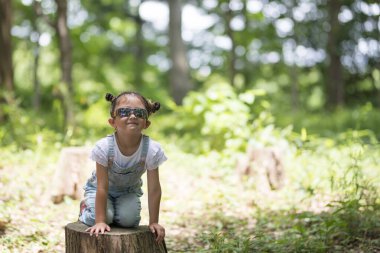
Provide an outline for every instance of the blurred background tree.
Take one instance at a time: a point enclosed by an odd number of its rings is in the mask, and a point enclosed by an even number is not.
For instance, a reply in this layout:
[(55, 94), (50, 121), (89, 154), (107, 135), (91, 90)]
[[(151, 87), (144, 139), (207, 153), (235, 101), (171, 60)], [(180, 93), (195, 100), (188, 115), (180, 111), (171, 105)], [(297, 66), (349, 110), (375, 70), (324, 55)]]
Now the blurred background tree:
[(1, 59), (0, 62), (0, 80), (1, 88), (9, 91), (13, 91), (14, 87), (13, 80), (13, 74), (12, 51), (11, 31), (12, 23), (12, 6), (10, 0), (2, 0), (0, 3), (0, 46)]
[[(190, 93), (209, 89), (211, 80), (220, 80), (219, 84), (227, 82), (237, 95), (260, 89), (265, 92), (269, 106), (264, 107), (275, 115), (278, 122), (289, 122), (290, 112), (323, 112), (327, 109), (334, 111), (339, 108), (353, 108), (370, 103), (373, 108), (380, 107), (380, 58), (379, 27), (380, 5), (375, 1), (367, 0), (343, 1), (279, 1), (257, 0), (161, 1), (145, 0), (115, 1), (103, 0), (95, 2), (84, 0), (57, 1), (49, 0), (21, 0), (13, 1), (1, 0), (1, 69), (0, 76), (3, 106), (0, 119), (4, 123), (12, 110), (23, 110), (41, 119), (36, 128), (45, 128), (60, 132), (67, 137), (80, 132), (81, 127), (90, 126), (94, 115), (90, 113), (99, 109), (102, 96), (108, 91), (117, 93), (122, 90), (137, 90), (151, 98), (162, 102), (167, 113), (176, 111)], [(6, 99), (8, 91), (12, 91), (17, 100)]]

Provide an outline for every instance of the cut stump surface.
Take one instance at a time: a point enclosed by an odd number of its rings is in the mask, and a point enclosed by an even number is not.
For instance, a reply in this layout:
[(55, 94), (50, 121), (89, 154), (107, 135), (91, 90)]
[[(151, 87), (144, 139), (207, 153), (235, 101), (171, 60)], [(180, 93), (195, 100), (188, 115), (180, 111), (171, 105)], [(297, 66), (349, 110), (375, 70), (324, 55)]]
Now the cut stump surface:
[(156, 243), (154, 234), (150, 231), (148, 226), (140, 226), (136, 228), (129, 228), (111, 227), (111, 231), (100, 235), (97, 238), (95, 235), (91, 236), (88, 232), (84, 232), (88, 227), (79, 221), (78, 222), (70, 223), (65, 227), (65, 233), (66, 253), (162, 253), (167, 252), (165, 242), (158, 244)]

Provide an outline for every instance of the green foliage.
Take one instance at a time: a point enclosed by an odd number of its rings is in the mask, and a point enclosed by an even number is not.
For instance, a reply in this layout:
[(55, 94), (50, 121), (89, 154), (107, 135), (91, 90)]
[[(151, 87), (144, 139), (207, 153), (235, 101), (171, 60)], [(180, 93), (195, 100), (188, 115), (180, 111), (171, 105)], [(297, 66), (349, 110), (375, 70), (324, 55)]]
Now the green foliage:
[(83, 145), (90, 140), (94, 139), (94, 135), (98, 136), (99, 132), (104, 133), (104, 130), (107, 125), (107, 117), (101, 120), (98, 120), (102, 114), (101, 108), (105, 112), (104, 108), (96, 104), (90, 110), (76, 114), (78, 125), (73, 129), (63, 130), (63, 110), (61, 101), (57, 98), (53, 98), (48, 102), (52, 104), (50, 110), (44, 110), (36, 111), (21, 106), (22, 102), (22, 98), (15, 98), (12, 94), (4, 93), (2, 98), (7, 102), (1, 106), (0, 114), (4, 118), (4, 122), (0, 128), (0, 144), (5, 148), (9, 148), (16, 151), (28, 149), (33, 150), (47, 146), (52, 145), (57, 148), (67, 145)]
[[(259, 205), (257, 211), (252, 215), (257, 223), (251, 231), (247, 228), (239, 232), (238, 228), (245, 227), (246, 223), (226, 216), (221, 212), (208, 233), (202, 233), (200, 239), (204, 244), (207, 252), (351, 252), (375, 252), (380, 246), (379, 233), (380, 201), (378, 188), (379, 184), (378, 146), (360, 144), (357, 137), (355, 143), (351, 141), (356, 137), (351, 137), (345, 145), (339, 144), (334, 144), (327, 149), (318, 145), (306, 149), (294, 157), (288, 166), (291, 170), (286, 171), (290, 182), (279, 198), (280, 203), (268, 203)], [(317, 208), (308, 207), (309, 211), (302, 211), (304, 205), (310, 205), (309, 201), (326, 202)], [(286, 197), (294, 204), (289, 207), (281, 204)], [(313, 191), (305, 191), (305, 195), (298, 196), (306, 188), (313, 188)], [(314, 184), (313, 186), (304, 186), (309, 183)], [(302, 163), (304, 158), (307, 163)], [(218, 225), (220, 221), (224, 225)]]
[(41, 138), (46, 138), (50, 141), (57, 140), (57, 134), (53, 131), (49, 129), (45, 125), (45, 119), (40, 117), (33, 113), (31, 113), (24, 109), (20, 106), (21, 100), (12, 96), (11, 94), (4, 93), (3, 97), (6, 101), (6, 104), (2, 104), (1, 113), (6, 120), (5, 124), (0, 128), (1, 145), (5, 147), (12, 146), (24, 149), (34, 147), (41, 144)]
[(377, 108), (376, 108), (370, 103), (366, 103), (361, 106), (350, 108), (339, 108), (333, 111), (312, 112), (304, 110), (292, 113), (280, 109), (275, 111), (274, 115), (276, 125), (280, 127), (285, 127), (289, 125), (293, 126), (295, 132), (301, 132), (302, 129), (307, 129), (307, 132), (311, 135), (317, 135), (330, 138), (335, 138), (339, 134), (339, 140), (345, 141), (346, 135), (356, 136), (368, 143), (377, 143), (380, 136), (380, 129), (376, 126), (380, 125), (380, 115)]
[(271, 106), (265, 97), (265, 92), (261, 90), (248, 90), (243, 93), (238, 94), (229, 84), (214, 77), (209, 83), (205, 84), (205, 88), (197, 92), (191, 92), (186, 96), (182, 107), (175, 108), (175, 117), (174, 130), (181, 134), (185, 149), (198, 153), (206, 153), (212, 150), (220, 151), (226, 149), (233, 152), (244, 150), (247, 143), (255, 131), (260, 131), (273, 120), (268, 109)]
[(200, 252), (221, 253), (227, 253), (231, 252), (238, 253), (247, 253), (251, 252), (252, 246), (252, 242), (249, 237), (243, 238), (236, 238), (233, 233), (227, 234), (223, 234), (219, 232), (215, 231), (209, 234), (205, 234), (202, 236), (203, 242), (207, 245), (206, 249), (198, 251)]

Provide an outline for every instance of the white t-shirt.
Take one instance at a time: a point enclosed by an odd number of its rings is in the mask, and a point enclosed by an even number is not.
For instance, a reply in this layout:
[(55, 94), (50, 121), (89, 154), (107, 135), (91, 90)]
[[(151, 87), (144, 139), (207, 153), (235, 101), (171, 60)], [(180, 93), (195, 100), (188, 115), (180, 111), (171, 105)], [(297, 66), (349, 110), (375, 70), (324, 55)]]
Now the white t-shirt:
[[(167, 158), (164, 153), (164, 152), (159, 143), (149, 138), (149, 148), (147, 154), (145, 166), (146, 169), (149, 170), (157, 169)], [(114, 136), (114, 161), (121, 167), (130, 167), (134, 165), (140, 161), (142, 151), (143, 143), (142, 139), (141, 139), (139, 147), (135, 153), (130, 156), (126, 156), (121, 153), (118, 146), (116, 142), (116, 138)], [(94, 147), (90, 156), (90, 159), (106, 167), (108, 166), (108, 149), (109, 151), (108, 139), (109, 137), (105, 137), (96, 142), (95, 147)]]

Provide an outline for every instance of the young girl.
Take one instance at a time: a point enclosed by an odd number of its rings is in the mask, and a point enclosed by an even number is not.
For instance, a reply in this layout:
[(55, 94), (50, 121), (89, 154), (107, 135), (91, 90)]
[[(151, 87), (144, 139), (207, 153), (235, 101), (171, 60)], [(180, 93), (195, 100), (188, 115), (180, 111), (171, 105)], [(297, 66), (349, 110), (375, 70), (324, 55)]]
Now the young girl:
[(92, 226), (85, 230), (97, 236), (111, 230), (108, 224), (112, 223), (124, 227), (134, 227), (139, 226), (141, 206), (140, 198), (143, 194), (141, 189), (142, 183), (141, 176), (147, 170), (149, 221), (149, 227), (152, 233), (155, 233), (157, 242), (161, 242), (166, 234), (164, 228), (158, 224), (159, 218), (159, 210), (161, 195), (161, 190), (158, 167), (167, 159), (159, 143), (142, 134), (143, 130), (148, 128), (150, 124), (148, 117), (160, 108), (160, 104), (151, 102), (138, 93), (134, 92), (124, 92), (115, 97), (107, 92), (105, 99), (111, 103), (109, 123), (115, 130), (114, 134), (108, 136), (98, 141), (92, 151), (91, 157), (96, 163), (96, 169), (84, 187), (85, 193), (80, 209), (79, 220), (87, 225)]

